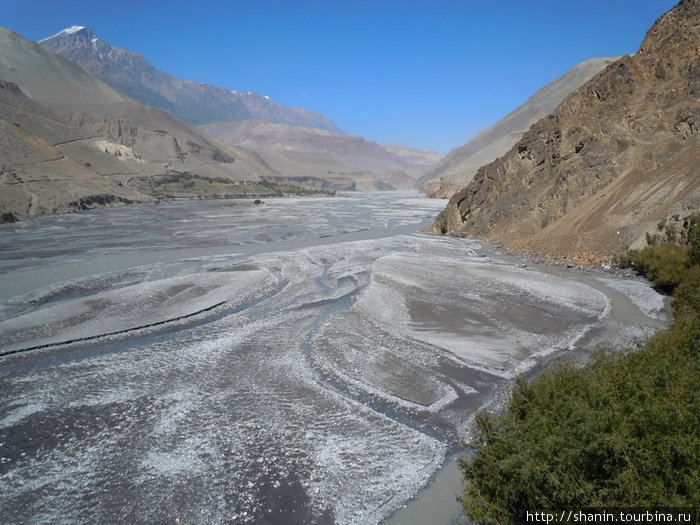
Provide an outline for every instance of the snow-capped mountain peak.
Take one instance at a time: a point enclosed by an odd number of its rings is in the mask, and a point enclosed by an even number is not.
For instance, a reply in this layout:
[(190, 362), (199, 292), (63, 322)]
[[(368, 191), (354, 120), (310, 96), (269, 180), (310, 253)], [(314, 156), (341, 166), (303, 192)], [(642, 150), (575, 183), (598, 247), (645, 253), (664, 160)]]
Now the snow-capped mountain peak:
[(61, 36), (65, 36), (73, 34), (83, 30), (88, 29), (84, 26), (75, 25), (68, 28), (66, 28), (51, 36), (46, 38), (39, 41), (40, 43), (47, 40)]
[(79, 31), (85, 29), (85, 26), (79, 26), (75, 25), (60, 32), (66, 34), (71, 34)]
[(39, 41), (39, 43), (55, 52), (63, 54), (63, 50), (70, 50), (68, 58), (79, 63), (79, 58), (95, 60), (102, 62), (107, 59), (111, 59), (111, 54), (113, 50), (112, 46), (100, 39), (95, 33), (85, 26), (72, 26), (52, 36)]

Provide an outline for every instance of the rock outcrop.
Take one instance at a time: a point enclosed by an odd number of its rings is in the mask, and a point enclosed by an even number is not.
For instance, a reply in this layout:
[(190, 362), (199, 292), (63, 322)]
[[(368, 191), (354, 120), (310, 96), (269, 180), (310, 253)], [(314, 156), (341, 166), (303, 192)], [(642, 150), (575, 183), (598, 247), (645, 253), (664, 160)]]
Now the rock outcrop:
[(465, 144), (451, 151), (435, 166), (434, 170), (420, 180), (418, 184), (422, 191), (430, 197), (449, 198), (461, 188), (469, 183), (476, 173), (478, 168), (491, 162), (508, 151), (534, 123), (550, 114), (563, 100), (569, 94), (600, 71), (616, 58), (594, 58), (577, 65), (561, 77), (541, 88), (522, 105), (482, 132)]
[(432, 227), (433, 231), (487, 239), (515, 250), (568, 257), (590, 254), (600, 257), (643, 244), (646, 233), (655, 232), (657, 224), (670, 216), (687, 216), (700, 210), (700, 71), (700, 1), (684, 0), (654, 23), (636, 54), (615, 61), (566, 98), (551, 115), (537, 122), (507, 154), (480, 169), (472, 181), (453, 196)]

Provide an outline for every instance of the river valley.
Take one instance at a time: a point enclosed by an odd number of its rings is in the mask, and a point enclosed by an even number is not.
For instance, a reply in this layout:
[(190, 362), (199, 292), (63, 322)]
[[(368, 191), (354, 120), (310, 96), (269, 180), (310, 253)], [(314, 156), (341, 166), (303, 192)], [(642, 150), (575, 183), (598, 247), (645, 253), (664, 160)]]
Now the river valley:
[[(400, 515), (421, 504), (421, 497), (409, 503), (469, 436), (476, 411), (501, 407), (516, 377), (562, 358), (582, 361), (599, 345), (624, 347), (668, 324), (664, 299), (641, 280), (598, 270), (576, 270), (523, 262), (479, 242), (418, 233), (446, 204), (411, 193), (382, 192), (323, 198), (271, 199), (259, 207), (248, 200), (177, 201), (154, 206), (116, 208), (40, 218), (0, 226), (0, 515), (5, 523), (357, 523), (404, 522)], [(419, 512), (431, 512), (429, 501)]]

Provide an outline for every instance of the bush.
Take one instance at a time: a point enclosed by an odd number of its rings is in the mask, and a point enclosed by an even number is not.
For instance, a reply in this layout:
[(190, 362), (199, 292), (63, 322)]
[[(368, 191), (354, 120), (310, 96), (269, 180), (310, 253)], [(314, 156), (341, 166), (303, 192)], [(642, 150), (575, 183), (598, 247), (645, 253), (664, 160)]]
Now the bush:
[(473, 458), (460, 460), (465, 482), (465, 492), (461, 501), (469, 518), (478, 523), (511, 523), (513, 516), (528, 510), (599, 507), (697, 507), (700, 503), (700, 473), (698, 469), (698, 454), (700, 450), (700, 404), (697, 392), (697, 379), (700, 375), (698, 352), (700, 325), (696, 320), (677, 323), (674, 328), (653, 338), (643, 350), (622, 355), (600, 355), (592, 367), (579, 370), (565, 364), (545, 373), (530, 383), (520, 381), (507, 408), (501, 415), (477, 417), (478, 434), (471, 446), (475, 451)]
[(631, 268), (650, 279), (655, 285), (666, 291), (672, 291), (680, 282), (690, 261), (687, 249), (678, 245), (667, 244), (648, 246), (641, 250), (631, 250), (617, 260), (620, 266)]
[(673, 298), (673, 305), (674, 309), (677, 313), (684, 312), (700, 312), (700, 264), (693, 266), (687, 270), (684, 278), (675, 290)]
[(690, 263), (694, 265), (700, 265), (700, 218), (696, 215), (689, 220), (690, 225), (688, 234), (689, 252)]

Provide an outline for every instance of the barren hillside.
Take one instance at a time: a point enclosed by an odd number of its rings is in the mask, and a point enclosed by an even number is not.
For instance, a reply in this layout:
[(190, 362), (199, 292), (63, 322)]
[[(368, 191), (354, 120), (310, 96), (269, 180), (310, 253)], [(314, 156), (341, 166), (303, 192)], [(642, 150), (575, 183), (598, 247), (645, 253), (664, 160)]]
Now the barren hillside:
[(278, 175), (257, 154), (220, 143), (163, 112), (140, 104), (123, 95), (68, 60), (24, 39), (11, 31), (0, 28), (0, 78), (3, 82), (1, 147), (4, 152), (2, 159), (2, 212), (6, 220), (32, 215), (60, 212), (112, 203), (151, 201), (149, 197), (128, 188), (132, 179), (173, 174), (185, 174), (236, 181), (254, 181)]
[(700, 141), (698, 131), (700, 115), (700, 3), (696, 0), (684, 0), (655, 23), (636, 54), (615, 61), (565, 99), (550, 116), (537, 122), (505, 156), (480, 169), (472, 181), (454, 195), (433, 226), (434, 231), (488, 239), (518, 250), (584, 259), (605, 256), (644, 242), (645, 234), (656, 232), (658, 224), (668, 218), (682, 223), (684, 218), (700, 209)]
[(420, 179), (419, 186), (429, 197), (449, 198), (462, 187), (469, 183), (480, 167), (493, 161), (498, 157), (504, 154), (519, 140), (532, 124), (551, 113), (564, 98), (615, 59), (611, 58), (594, 58), (577, 65), (564, 75), (539, 90), (522, 105), (482, 132), (465, 144), (449, 152), (431, 172)]
[(225, 143), (251, 149), (258, 152), (270, 166), (284, 176), (293, 178), (310, 177), (325, 179), (336, 189), (357, 189), (364, 190), (387, 189), (412, 189), (417, 179), (433, 167), (440, 157), (436, 152), (425, 150), (416, 150), (397, 145), (383, 147), (375, 142), (356, 136), (342, 135), (325, 130), (278, 124), (254, 120), (247, 120), (242, 122), (218, 122), (201, 126), (200, 129)]
[(88, 131), (65, 122), (49, 111), (24, 95), (16, 84), (0, 80), (0, 222), (12, 221), (27, 216), (65, 212), (101, 205), (127, 204), (137, 202), (151, 202), (150, 198), (126, 187), (107, 174), (122, 169), (122, 163), (113, 155), (106, 154), (98, 148), (97, 141)]

